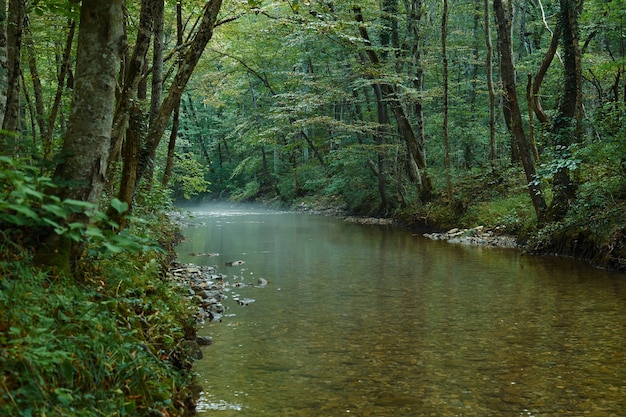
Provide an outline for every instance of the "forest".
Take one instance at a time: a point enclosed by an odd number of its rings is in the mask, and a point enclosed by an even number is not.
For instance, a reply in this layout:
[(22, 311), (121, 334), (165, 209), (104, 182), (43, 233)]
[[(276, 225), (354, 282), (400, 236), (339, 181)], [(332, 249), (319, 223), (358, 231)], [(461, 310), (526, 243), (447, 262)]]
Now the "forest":
[(392, 218), (408, 227), (450, 228), (483, 226), (517, 237), (526, 252), (577, 257), (603, 268), (626, 270), (626, 2), (622, 0), (377, 0), (233, 0), (140, 0), (0, 0), (0, 355), (0, 415), (182, 415), (192, 409), (189, 366), (179, 341), (193, 334), (193, 320), (179, 294), (162, 279), (176, 239), (176, 227), (166, 217), (176, 204), (222, 200), (265, 203), (273, 207), (338, 208), (349, 214)]

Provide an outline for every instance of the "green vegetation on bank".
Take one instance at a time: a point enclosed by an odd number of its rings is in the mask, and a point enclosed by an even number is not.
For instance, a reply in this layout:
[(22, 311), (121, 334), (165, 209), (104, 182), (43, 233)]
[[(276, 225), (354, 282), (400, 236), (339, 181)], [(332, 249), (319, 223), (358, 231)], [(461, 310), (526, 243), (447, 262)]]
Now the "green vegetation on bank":
[[(70, 213), (88, 208), (73, 201), (60, 200), (48, 192), (54, 184), (48, 178), (37, 175), (36, 171), (5, 158), (0, 165), (0, 357), (0, 415), (15, 416), (181, 416), (190, 406), (191, 361), (180, 346), (182, 339), (195, 337), (194, 311), (178, 289), (164, 279), (164, 271), (172, 256), (167, 250), (177, 237), (177, 232), (163, 213), (168, 206), (167, 200), (150, 201), (150, 209), (137, 208), (134, 217), (123, 235), (111, 233), (111, 223), (104, 213), (94, 210), (89, 215), (97, 220), (86, 227), (82, 224), (61, 225)], [(52, 229), (85, 244), (85, 254), (69, 275), (50, 268), (36, 266), (33, 257), (39, 238)]]

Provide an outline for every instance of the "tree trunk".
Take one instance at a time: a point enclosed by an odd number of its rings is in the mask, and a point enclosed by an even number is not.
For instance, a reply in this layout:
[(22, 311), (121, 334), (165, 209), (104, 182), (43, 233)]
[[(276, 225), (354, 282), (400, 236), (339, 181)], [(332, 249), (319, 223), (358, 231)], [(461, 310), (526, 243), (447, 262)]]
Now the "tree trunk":
[(15, 152), (17, 148), (17, 134), (19, 129), (21, 70), (21, 42), (23, 29), (25, 18), (25, 0), (10, 0), (9, 2), (6, 40), (7, 44), (7, 78), (8, 86), (6, 96), (6, 108), (2, 125), (2, 130), (9, 133), (2, 133), (5, 143), (9, 144), (8, 148)]
[(40, 135), (43, 138), (47, 137), (47, 128), (44, 103), (43, 90), (41, 81), (38, 70), (36, 56), (32, 34), (32, 33), (27, 26), (26, 31), (25, 42), (24, 42), (27, 53), (27, 59), (32, 81), (35, 105), (36, 121), (39, 129)]
[(63, 92), (65, 89), (65, 80), (70, 71), (70, 56), (75, 33), (76, 23), (73, 19), (68, 22), (68, 33), (65, 46), (63, 53), (61, 65), (59, 72), (56, 91), (53, 103), (47, 121), (46, 137), (43, 138), (44, 150), (44, 158), (48, 160), (51, 155), (52, 149), (52, 139), (58, 113), (62, 98)]
[(98, 0), (83, 0), (81, 12), (76, 64), (75, 86), (68, 124), (68, 128), (61, 153), (63, 161), (57, 168), (55, 176), (61, 180), (74, 182), (73, 186), (63, 188), (61, 193), (64, 197), (98, 204), (105, 179), (114, 111), (116, 79), (123, 42), (122, 22), (123, 18), (123, 0), (111, 0), (105, 3)]
[(495, 168), (496, 160), (496, 141), (495, 118), (495, 99), (496, 97), (493, 84), (493, 66), (492, 62), (493, 54), (493, 47), (490, 32), (491, 32), (490, 25), (491, 20), (490, 15), (490, 9), (489, 0), (484, 0), (484, 19), (485, 31), (486, 53), (485, 65), (486, 69), (487, 84), (489, 97), (489, 119), (490, 147), (489, 158), (492, 168)]
[[(7, 0), (0, 0), (0, 121), (3, 120), (6, 112), (8, 85), (8, 70), (7, 47)], [(2, 154), (5, 153), (6, 138), (2, 137), (0, 141), (0, 145), (2, 145)]]
[(446, 43), (447, 33), (448, 5), (448, 0), (443, 0), (443, 8), (441, 24), (441, 39), (443, 68), (443, 127), (442, 132), (444, 145), (445, 161), (446, 191), (448, 198), (452, 199), (452, 188), (450, 174), (450, 147), (448, 134), (449, 100), (449, 77), (447, 51), (447, 41)]
[(552, 33), (551, 42), (547, 51), (538, 70), (534, 77), (532, 84), (532, 96), (533, 104), (532, 104), (534, 112), (538, 119), (549, 130), (551, 121), (542, 106), (540, 96), (540, 91), (543, 80), (557, 51), (560, 34), (560, 26), (557, 26), (556, 30)]
[[(80, 15), (80, 21), (76, 59), (76, 73), (74, 91), (68, 123), (67, 132), (60, 156), (62, 161), (55, 171), (55, 178), (62, 183), (71, 184), (59, 190), (59, 197), (99, 204), (106, 177), (115, 104), (115, 93), (121, 53), (124, 46), (123, 23), (123, 0), (112, 0), (105, 2), (98, 0), (83, 0)], [(82, 246), (54, 235), (45, 243), (40, 259), (48, 265), (57, 265), (63, 270), (70, 272), (69, 267), (70, 261), (80, 258)], [(69, 215), (68, 222), (80, 222), (87, 223), (90, 219), (84, 214)], [(59, 252), (57, 247), (63, 247), (63, 251)]]
[(386, 159), (384, 154), (385, 134), (386, 129), (389, 124), (389, 120), (386, 103), (385, 103), (381, 87), (378, 83), (373, 85), (377, 104), (378, 126), (375, 135), (375, 142), (378, 148), (377, 151), (377, 167), (374, 171), (377, 176), (379, 193), (381, 200), (381, 206), (383, 213), (388, 213), (389, 209), (389, 200), (387, 195), (386, 182)]
[(129, 110), (129, 121), (122, 149), (123, 168), (118, 199), (123, 202), (127, 203), (128, 207), (127, 211), (121, 214), (117, 209), (109, 208), (108, 213), (112, 220), (119, 225), (119, 230), (123, 230), (127, 224), (126, 217), (132, 210), (132, 204), (136, 186), (136, 182), (131, 179), (136, 178), (140, 163), (139, 156), (143, 132), (145, 131), (145, 117), (138, 103), (134, 102)]
[(546, 206), (540, 183), (536, 179), (535, 168), (529, 146), (522, 123), (521, 111), (518, 102), (516, 90), (515, 70), (511, 42), (511, 22), (502, 0), (494, 0), (493, 4), (498, 28), (498, 42), (500, 54), (500, 61), (501, 77), (504, 91), (503, 110), (505, 117), (509, 119), (510, 132), (513, 138), (513, 142), (516, 147), (522, 163), (528, 184), (529, 193), (538, 220), (541, 224), (545, 220)]
[[(563, 57), (564, 71), (563, 90), (557, 114), (554, 119), (552, 130), (555, 140), (555, 152), (557, 158), (566, 159), (570, 157), (570, 146), (574, 141), (579, 141), (581, 134), (581, 89), (582, 79), (581, 72), (578, 27), (578, 16), (581, 0), (560, 0), (561, 7), (559, 23), (563, 44), (564, 55)], [(569, 168), (565, 166), (561, 166), (554, 175), (553, 191), (554, 195), (550, 209), (551, 220), (559, 220), (564, 217), (571, 203), (575, 200), (577, 187), (571, 178)]]
[[(153, 16), (157, 0), (142, 0), (141, 4), (139, 26), (136, 43), (124, 74), (122, 88), (118, 100), (114, 118), (112, 138), (110, 150), (111, 160), (116, 160), (120, 153), (123, 139), (129, 120), (130, 110), (133, 105), (132, 100), (136, 97), (138, 85), (141, 78), (152, 34), (152, 28)], [(123, 179), (124, 182), (129, 179)]]
[[(175, 153), (176, 143), (179, 128), (180, 120), (180, 105), (174, 109), (172, 120), (172, 125), (168, 143), (168, 149), (166, 163), (163, 174), (161, 182), (162, 187), (165, 188), (168, 186), (173, 170)], [(208, 159), (206, 152), (203, 147), (203, 152)]]
[(163, 61), (164, 39), (164, 0), (157, 0), (154, 10), (154, 16), (153, 33), (154, 31), (153, 48), (152, 79), (151, 90), (150, 115), (149, 120), (151, 125), (158, 115), (158, 111), (162, 101), (163, 91)]
[(143, 176), (148, 182), (152, 181), (154, 169), (154, 160), (156, 155), (156, 151), (174, 109), (179, 104), (181, 96), (207, 44), (212, 37), (218, 14), (222, 4), (222, 0), (211, 0), (204, 6), (204, 13), (198, 29), (193, 37), (176, 74), (172, 82), (167, 95), (159, 109), (158, 115), (150, 126), (145, 145), (142, 151), (143, 159), (147, 161), (148, 165), (140, 170), (139, 177), (139, 181)]
[[(431, 197), (433, 190), (432, 184), (426, 170), (425, 148), (423, 143), (418, 142), (413, 129), (395, 89), (391, 84), (380, 84), (384, 98), (389, 102), (397, 122), (397, 128), (400, 135), (406, 142), (409, 154), (421, 172), (420, 178), (421, 182), (416, 185), (421, 198), (425, 200)], [(359, 24), (359, 32), (367, 47), (366, 53), (370, 62), (375, 65), (381, 64), (376, 51), (371, 47), (371, 43), (367, 29), (364, 25), (364, 21), (360, 7), (353, 7), (355, 19)]]

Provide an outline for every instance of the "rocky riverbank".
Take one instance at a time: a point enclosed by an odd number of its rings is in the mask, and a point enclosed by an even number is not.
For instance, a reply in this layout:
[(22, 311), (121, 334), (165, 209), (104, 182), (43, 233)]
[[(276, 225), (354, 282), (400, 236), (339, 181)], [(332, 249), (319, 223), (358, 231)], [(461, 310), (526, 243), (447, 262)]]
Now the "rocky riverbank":
[(433, 240), (442, 240), (451, 243), (485, 247), (492, 247), (513, 248), (518, 247), (515, 237), (502, 234), (498, 228), (492, 229), (487, 229), (483, 226), (476, 226), (478, 227), (464, 229), (454, 228), (445, 232), (435, 233), (424, 233), (423, 235)]

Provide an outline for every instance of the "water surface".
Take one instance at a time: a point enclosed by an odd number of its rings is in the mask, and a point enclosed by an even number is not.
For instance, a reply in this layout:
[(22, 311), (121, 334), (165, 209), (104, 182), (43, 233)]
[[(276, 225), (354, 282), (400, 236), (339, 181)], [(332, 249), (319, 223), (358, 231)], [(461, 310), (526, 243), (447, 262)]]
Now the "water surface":
[[(572, 260), (521, 256), (516, 250), (483, 249), (432, 241), (417, 234), (384, 226), (363, 226), (321, 216), (233, 209), (210, 209), (196, 211), (195, 226), (185, 229), (187, 241), (178, 247), (181, 261), (218, 266), (231, 282), (256, 283), (260, 277), (271, 281), (265, 288), (245, 287), (233, 289), (225, 303), (228, 311), (220, 323), (206, 323), (200, 333), (212, 336), (215, 344), (205, 350), (205, 358), (196, 364), (200, 382), (205, 388), (199, 409), (201, 416), (282, 416), (309, 417), (353, 415), (379, 417), (422, 416), (626, 416), (626, 276), (593, 269)], [(231, 300), (238, 296), (257, 300), (245, 308)], [(243, 267), (224, 267), (226, 261), (245, 260)], [(194, 256), (190, 253), (219, 253), (218, 257)]]

